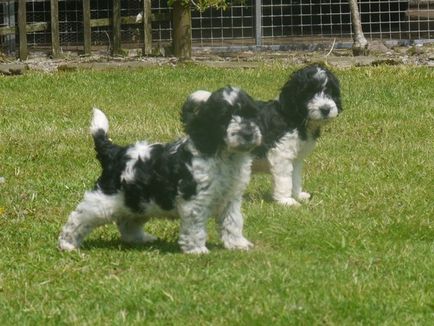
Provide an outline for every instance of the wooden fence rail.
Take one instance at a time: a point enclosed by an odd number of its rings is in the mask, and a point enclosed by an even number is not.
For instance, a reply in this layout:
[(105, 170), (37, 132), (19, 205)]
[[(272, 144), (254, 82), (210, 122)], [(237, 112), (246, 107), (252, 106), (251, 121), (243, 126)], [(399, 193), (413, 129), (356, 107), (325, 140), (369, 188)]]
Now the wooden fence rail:
[[(17, 26), (12, 26), (0, 27), (0, 36), (17, 35), (18, 30), (19, 44), (18, 55), (21, 60), (25, 60), (28, 56), (27, 33), (46, 31), (51, 30), (51, 53), (53, 57), (58, 57), (61, 52), (60, 47), (59, 24), (59, 17), (58, 0), (50, 0), (50, 5), (51, 23), (45, 22), (36, 22), (27, 24), (26, 17), (26, 0), (18, 0), (18, 9), (17, 14), (18, 22)], [(82, 0), (83, 4), (83, 50), (85, 55), (91, 54), (91, 31), (92, 27), (112, 27), (112, 54), (115, 55), (122, 53), (121, 44), (121, 25), (127, 25), (138, 24), (136, 21), (136, 16), (121, 17), (121, 13), (120, 0), (113, 0), (113, 18), (91, 19), (91, 13), (90, 0)], [(141, 33), (143, 44), (142, 54), (149, 55), (152, 51), (152, 37), (151, 22), (156, 21), (169, 20), (168, 15), (161, 14), (159, 15), (152, 15), (151, 10), (151, 0), (143, 0), (143, 18), (141, 23)]]

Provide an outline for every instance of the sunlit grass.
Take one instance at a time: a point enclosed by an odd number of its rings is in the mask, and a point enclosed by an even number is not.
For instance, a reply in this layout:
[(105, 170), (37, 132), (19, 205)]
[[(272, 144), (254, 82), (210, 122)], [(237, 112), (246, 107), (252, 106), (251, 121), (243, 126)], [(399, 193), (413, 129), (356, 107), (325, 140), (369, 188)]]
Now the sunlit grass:
[(0, 322), (5, 325), (32, 324), (180, 324), (247, 325), (278, 324), (429, 324), (434, 316), (434, 221), (433, 187), (434, 164), (434, 72), (428, 68), (398, 67), (357, 68), (335, 71), (341, 80), (344, 103), (344, 113), (325, 130), (317, 148), (306, 163), (305, 186), (314, 196), (309, 203), (297, 209), (289, 209), (270, 202), (271, 180), (267, 175), (254, 175), (243, 204), (246, 236), (256, 245), (252, 252), (224, 251), (210, 220), (209, 256), (193, 257), (181, 254), (176, 243), (178, 222), (156, 220), (148, 223), (147, 230), (163, 239), (152, 246), (128, 247), (121, 244), (115, 227), (107, 226), (92, 233), (79, 253), (60, 253), (56, 247), (59, 230), (85, 190), (91, 187), (99, 172), (88, 130), (91, 107), (97, 106), (106, 112), (111, 122), (110, 136), (117, 142), (126, 144), (137, 140), (166, 141), (182, 135), (178, 109), (188, 94), (197, 89), (213, 90), (228, 84), (240, 86), (257, 98), (274, 98), (289, 74), (296, 68), (274, 64), (253, 69), (218, 69), (190, 66), (100, 72), (82, 71), (49, 75), (33, 73), (17, 77), (0, 77), (0, 175), (6, 179), (0, 187)]

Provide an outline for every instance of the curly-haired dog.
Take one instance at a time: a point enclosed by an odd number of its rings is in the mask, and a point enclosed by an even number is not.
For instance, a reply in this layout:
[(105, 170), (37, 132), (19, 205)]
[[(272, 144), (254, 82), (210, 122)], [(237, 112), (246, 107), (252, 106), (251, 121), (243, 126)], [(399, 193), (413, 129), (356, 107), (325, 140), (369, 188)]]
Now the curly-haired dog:
[[(256, 121), (258, 114), (258, 107), (248, 94), (236, 88), (226, 87), (204, 97), (199, 93), (192, 94), (184, 105), (183, 121), (187, 137), (168, 144), (150, 144), (144, 141), (128, 146), (120, 146), (112, 143), (107, 134), (109, 125), (106, 116), (99, 109), (94, 109), (90, 130), (94, 140), (98, 159), (102, 168), (102, 173), (97, 181), (94, 189), (85, 193), (84, 198), (70, 215), (59, 237), (59, 247), (64, 250), (73, 250), (78, 248), (86, 236), (96, 227), (113, 222), (117, 224), (122, 240), (128, 243), (143, 244), (157, 239), (144, 231), (143, 226), (151, 217), (168, 216), (179, 216), (181, 221), (180, 232), (178, 243), (184, 253), (208, 253), (205, 243), (207, 235), (206, 228), (208, 216), (216, 216), (221, 239), (226, 249), (248, 249), (253, 246), (243, 235), (243, 217), (241, 211), (242, 194), (249, 181), (252, 161), (251, 151), (261, 143), (262, 135)], [(187, 111), (195, 112), (189, 115)]]
[(301, 69), (293, 73), (281, 90), (278, 99), (265, 102), (257, 101), (261, 108), (261, 121), (263, 137), (263, 144), (254, 151), (258, 158), (253, 165), (253, 171), (259, 171), (268, 166), (273, 178), (273, 199), (284, 205), (299, 205), (300, 201), (308, 200), (311, 196), (309, 193), (302, 191), (302, 171), (305, 157), (314, 149), (322, 127), (338, 116), (342, 110), (339, 81), (333, 73), (321, 65), (314, 64)]
[[(311, 197), (309, 193), (302, 191), (302, 171), (304, 160), (309, 153), (314, 149), (317, 140), (320, 135), (321, 127), (335, 118), (342, 110), (339, 81), (333, 73), (321, 65), (314, 64), (301, 69), (292, 74), (281, 90), (279, 97), (275, 100), (255, 102), (261, 107), (260, 118), (263, 140), (262, 145), (256, 148), (253, 152), (256, 158), (253, 164), (253, 172), (271, 171), (273, 178), (273, 197), (278, 203), (286, 205), (299, 205), (299, 202), (307, 200)], [(210, 93), (206, 91), (197, 91), (205, 100)]]

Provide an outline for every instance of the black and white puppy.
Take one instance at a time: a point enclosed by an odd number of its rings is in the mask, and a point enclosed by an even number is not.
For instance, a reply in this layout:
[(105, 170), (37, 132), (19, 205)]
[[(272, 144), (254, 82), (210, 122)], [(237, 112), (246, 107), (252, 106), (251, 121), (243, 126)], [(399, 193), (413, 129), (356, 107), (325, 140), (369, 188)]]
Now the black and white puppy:
[(303, 201), (310, 199), (311, 195), (302, 190), (302, 171), (305, 158), (314, 148), (323, 126), (337, 117), (342, 110), (340, 88), (339, 82), (336, 76), (326, 68), (320, 65), (314, 64), (303, 68), (293, 73), (282, 88), (278, 98), (267, 102), (257, 101), (261, 108), (261, 121), (263, 137), (263, 144), (254, 151), (257, 157), (253, 167), (253, 171), (262, 171), (264, 166), (268, 167), (273, 177), (273, 199), (282, 204), (291, 206), (298, 205)]
[[(342, 110), (339, 81), (333, 73), (321, 65), (314, 64), (301, 69), (293, 73), (282, 88), (280, 94), (276, 100), (255, 102), (260, 106), (260, 122), (263, 138), (262, 144), (253, 151), (256, 158), (253, 164), (253, 172), (271, 171), (273, 178), (273, 199), (282, 204), (291, 206), (299, 205), (301, 201), (305, 201), (312, 197), (309, 193), (302, 191), (302, 172), (304, 160), (314, 148), (322, 127), (327, 123), (337, 117)], [(211, 93), (204, 91), (196, 91), (197, 98), (206, 100)]]
[(207, 95), (206, 100), (198, 94), (192, 94), (186, 102), (183, 111), (182, 117), (187, 137), (167, 144), (150, 144), (144, 141), (128, 146), (120, 146), (113, 143), (108, 137), (108, 119), (100, 110), (94, 109), (90, 130), (94, 140), (97, 157), (103, 170), (93, 190), (86, 192), (84, 198), (70, 215), (59, 236), (59, 247), (67, 251), (79, 248), (84, 238), (96, 227), (113, 222), (117, 224), (122, 240), (128, 243), (141, 244), (156, 240), (156, 237), (143, 231), (143, 225), (152, 217), (180, 217), (181, 223), (178, 243), (184, 253), (207, 253), (206, 242), (207, 235), (206, 228), (208, 217), (215, 216), (224, 248), (249, 250), (253, 245), (243, 236), (243, 217), (241, 211), (242, 195), (249, 181), (252, 161), (251, 151), (261, 143), (262, 135), (256, 121), (258, 114), (258, 107), (248, 94), (236, 88), (226, 87)]

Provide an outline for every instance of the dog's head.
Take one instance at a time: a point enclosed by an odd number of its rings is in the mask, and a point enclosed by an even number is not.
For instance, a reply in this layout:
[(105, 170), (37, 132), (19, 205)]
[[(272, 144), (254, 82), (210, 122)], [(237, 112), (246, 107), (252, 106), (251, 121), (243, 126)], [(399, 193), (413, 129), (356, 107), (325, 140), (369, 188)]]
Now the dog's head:
[(187, 100), (182, 109), (181, 121), (183, 122), (185, 131), (189, 136), (197, 149), (204, 154), (212, 155), (219, 151), (224, 150), (231, 152), (247, 152), (260, 145), (262, 140), (260, 129), (257, 124), (259, 109), (251, 97), (245, 92), (237, 88), (228, 86), (211, 93), (203, 91), (199, 91), (192, 94)]
[(296, 71), (282, 88), (279, 98), (282, 108), (282, 112), (288, 120), (298, 123), (313, 121), (320, 124), (331, 120), (337, 117), (342, 110), (339, 81), (333, 73), (326, 68), (320, 65), (314, 64)]

